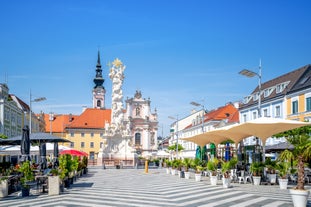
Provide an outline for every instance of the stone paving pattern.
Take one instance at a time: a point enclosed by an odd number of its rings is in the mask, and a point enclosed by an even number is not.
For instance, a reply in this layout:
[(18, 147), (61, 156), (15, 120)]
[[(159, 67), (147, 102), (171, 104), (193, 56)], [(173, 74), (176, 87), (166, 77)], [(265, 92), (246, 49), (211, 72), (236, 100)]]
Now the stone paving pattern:
[[(69, 189), (65, 189), (64, 193), (54, 196), (49, 196), (46, 194), (38, 194), (37, 190), (32, 190), (32, 196), (23, 198), (14, 193), (6, 198), (0, 200), (0, 206), (10, 206), (14, 207), (23, 206), (59, 207), (74, 206), (79, 207), (94, 206), (107, 206), (111, 207), (116, 206), (120, 207), (129, 206), (155, 207), (186, 206), (195, 206), (220, 207), (235, 206), (237, 207), (250, 206), (278, 207), (276, 206), (289, 207), (293, 206), (288, 190), (280, 190), (278, 185), (271, 186), (269, 185), (253, 186), (252, 184), (242, 184), (234, 183), (232, 188), (224, 189), (220, 180), (217, 186), (211, 186), (208, 178), (204, 176), (202, 182), (196, 182), (193, 177), (189, 180), (168, 174), (166, 174), (165, 169), (149, 169), (149, 173), (145, 173), (143, 169), (103, 169), (99, 167), (91, 167), (88, 174), (78, 179)], [(311, 199), (309, 199), (308, 206), (311, 206)]]

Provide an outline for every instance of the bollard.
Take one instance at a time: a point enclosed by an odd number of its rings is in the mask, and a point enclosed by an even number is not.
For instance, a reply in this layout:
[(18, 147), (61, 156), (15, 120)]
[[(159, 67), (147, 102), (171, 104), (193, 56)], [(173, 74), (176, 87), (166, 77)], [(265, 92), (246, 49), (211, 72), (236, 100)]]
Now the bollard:
[(145, 173), (148, 173), (148, 160), (146, 160), (145, 163)]

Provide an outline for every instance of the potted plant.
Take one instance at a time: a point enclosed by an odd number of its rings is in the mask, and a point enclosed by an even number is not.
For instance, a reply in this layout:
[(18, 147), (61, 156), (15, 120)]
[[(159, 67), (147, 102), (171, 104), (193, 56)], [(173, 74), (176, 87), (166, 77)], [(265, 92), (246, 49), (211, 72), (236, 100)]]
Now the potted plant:
[(191, 165), (194, 170), (195, 168), (195, 181), (199, 181), (197, 182), (201, 181), (201, 177), (202, 171), (204, 168), (203, 168), (201, 160), (197, 158), (195, 158), (194, 160), (193, 158)]
[(272, 161), (271, 158), (266, 158), (265, 162), (265, 166), (267, 170), (267, 178), (268, 176), (269, 181), (271, 184), (275, 184), (276, 182), (276, 171), (275, 173), (276, 167), (276, 161)]
[(2, 169), (2, 171), (0, 175), (0, 198), (3, 197), (9, 196), (8, 195), (8, 183), (9, 175), (10, 175), (12, 171), (11, 168), (7, 168), (9, 169)]
[(278, 172), (279, 178), (278, 180), (280, 189), (282, 189), (286, 190), (287, 188), (288, 182), (288, 178), (287, 178), (289, 171), (289, 164), (290, 163), (286, 162), (279, 161), (278, 163), (277, 161), (275, 168)]
[(177, 173), (176, 168), (177, 170), (178, 162), (177, 164), (177, 159), (174, 159), (172, 162), (172, 168), (171, 173), (172, 175), (176, 175)]
[(189, 168), (191, 168), (192, 159), (188, 158), (184, 158), (183, 162), (183, 166), (185, 171), (185, 179), (190, 179), (190, 175)]
[(232, 163), (229, 162), (231, 161), (223, 161), (221, 167), (221, 169), (223, 177), (222, 176), (223, 186), (225, 188), (229, 188), (230, 186), (231, 181), (229, 169), (230, 171)]
[(34, 177), (32, 169), (30, 163), (30, 161), (26, 161), (22, 163), (18, 170), (18, 171), (22, 173), (21, 177), (20, 178), (21, 185), (22, 189), (22, 196), (24, 197), (29, 196), (30, 189), (30, 185), (29, 184), (34, 181)]
[(60, 177), (59, 175), (60, 173), (58, 169), (55, 168), (53, 169), (49, 172), (48, 181), (49, 185), (48, 186), (48, 195), (59, 195), (60, 191)]
[(292, 144), (294, 148), (291, 150), (286, 149), (280, 154), (279, 159), (285, 161), (292, 163), (293, 161), (297, 161), (298, 177), (297, 186), (292, 189), (290, 189), (290, 193), (294, 204), (294, 206), (306, 206), (308, 198), (310, 191), (305, 189), (304, 184), (305, 164), (311, 157), (311, 139), (310, 135), (311, 131), (311, 126), (306, 126), (295, 129), (291, 130), (275, 135), (277, 137), (285, 137), (288, 143)]
[(182, 160), (178, 159), (176, 161), (176, 168), (179, 179), (180, 178), (185, 177), (183, 176), (182, 167), (183, 165)]
[(212, 158), (214, 159), (210, 159), (207, 163), (207, 168), (210, 172), (210, 179), (211, 185), (217, 185), (217, 170), (219, 162), (220, 161), (216, 158)]
[(87, 170), (88, 162), (88, 158), (85, 156), (83, 156), (82, 161), (83, 174), (87, 174), (88, 168)]
[(60, 172), (61, 177), (60, 175), (61, 182), (64, 184), (64, 187), (69, 188), (70, 186), (70, 182), (69, 177), (70, 173), (72, 170), (72, 160), (71, 155), (67, 154), (66, 154), (59, 156), (59, 167), (61, 174)]
[(262, 172), (264, 168), (264, 164), (260, 162), (254, 162), (252, 163), (251, 163), (250, 167), (250, 171), (252, 174), (254, 185), (260, 185)]
[(172, 161), (168, 159), (164, 159), (166, 160), (164, 161), (166, 166), (166, 173), (169, 174), (170, 174), (172, 167)]

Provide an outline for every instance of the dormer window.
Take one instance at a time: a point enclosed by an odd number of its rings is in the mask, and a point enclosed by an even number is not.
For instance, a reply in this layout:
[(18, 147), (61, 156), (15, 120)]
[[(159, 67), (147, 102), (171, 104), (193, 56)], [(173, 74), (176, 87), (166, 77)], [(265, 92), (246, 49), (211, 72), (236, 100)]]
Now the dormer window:
[(253, 94), (253, 99), (254, 101), (258, 100), (259, 96), (259, 95), (258, 91), (257, 93)]
[(244, 97), (243, 103), (246, 104), (250, 101), (252, 96), (246, 96), (248, 97)]
[(290, 82), (289, 80), (288, 82), (286, 82), (276, 85), (276, 93), (280, 93), (283, 92), (283, 91)]
[(272, 86), (271, 88), (265, 89), (264, 92), (264, 97), (269, 97), (273, 91), (273, 90)]

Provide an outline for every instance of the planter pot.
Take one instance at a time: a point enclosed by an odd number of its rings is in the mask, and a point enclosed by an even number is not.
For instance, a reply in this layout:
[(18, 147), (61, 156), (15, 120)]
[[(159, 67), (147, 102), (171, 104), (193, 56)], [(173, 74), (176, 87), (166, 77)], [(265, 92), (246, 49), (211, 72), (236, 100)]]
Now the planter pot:
[(178, 177), (181, 178), (181, 171), (179, 170), (177, 170)]
[(0, 197), (4, 197), (8, 196), (8, 180), (4, 180), (0, 181)]
[(60, 181), (59, 176), (49, 176), (48, 179), (48, 193), (49, 197), (51, 195), (59, 195), (60, 191), (60, 183), (59, 185)]
[(217, 186), (217, 181), (218, 177), (216, 176), (210, 176), (210, 179), (211, 185), (215, 186), (216, 184)]
[(231, 179), (229, 178), (224, 178), (223, 176), (222, 180), (223, 184), (223, 188), (230, 188), (231, 186)]
[(285, 190), (287, 189), (288, 181), (288, 179), (278, 179), (279, 183), (279, 185), (280, 189)]
[(306, 207), (308, 198), (310, 191), (306, 190), (300, 190), (290, 189), (289, 191), (291, 195), (294, 206), (295, 207)]
[(178, 171), (178, 174), (179, 178), (185, 178), (185, 172), (183, 171)]
[(61, 183), (59, 186), (59, 190), (60, 192), (64, 192), (64, 183)]
[(201, 173), (195, 173), (195, 181), (199, 182), (200, 180), (201, 182)]
[(64, 186), (65, 188), (69, 188), (70, 187), (70, 183), (69, 179), (65, 179), (64, 182)]
[(71, 176), (69, 179), (70, 184), (72, 185), (74, 180), (73, 176), (72, 178)]
[(174, 169), (172, 169), (171, 172), (172, 175), (175, 175), (176, 174), (176, 170)]
[(271, 184), (275, 184), (276, 182), (276, 174), (267, 174), (269, 181)]
[(166, 174), (170, 174), (170, 169), (168, 168), (166, 168)]
[(185, 172), (185, 179), (190, 179), (190, 172)]
[(30, 188), (24, 187), (23, 186), (21, 190), (22, 194), (22, 197), (28, 197), (30, 194)]
[(254, 185), (258, 185), (256, 186), (260, 185), (261, 180), (261, 176), (253, 176), (253, 181)]

